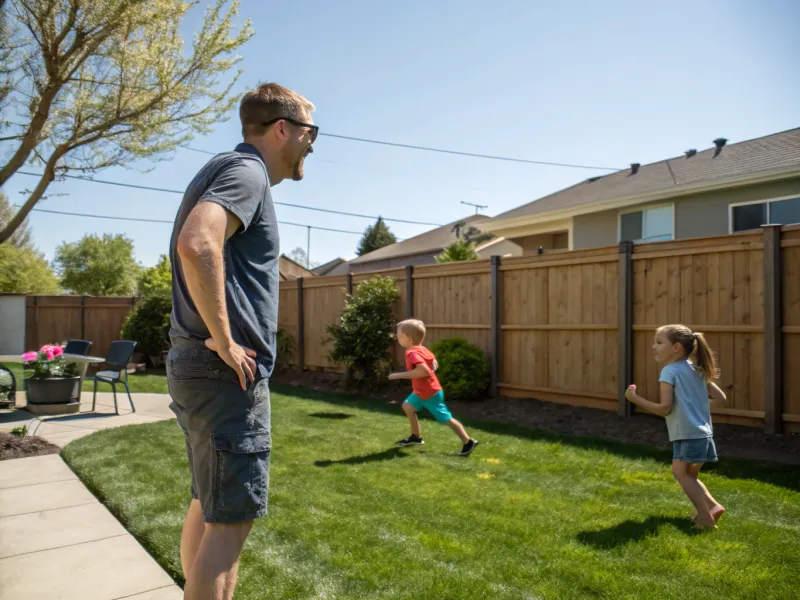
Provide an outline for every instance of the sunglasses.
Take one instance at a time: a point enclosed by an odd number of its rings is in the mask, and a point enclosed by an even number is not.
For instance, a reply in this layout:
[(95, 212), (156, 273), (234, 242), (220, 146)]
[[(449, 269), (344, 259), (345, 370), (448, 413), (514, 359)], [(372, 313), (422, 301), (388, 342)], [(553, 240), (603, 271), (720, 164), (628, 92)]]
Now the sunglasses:
[(312, 124), (305, 123), (286, 117), (279, 117), (263, 123), (263, 127), (267, 127), (281, 120), (284, 120), (296, 126), (300, 127), (304, 127), (309, 129), (309, 134), (311, 143), (314, 143), (318, 136), (319, 130), (319, 126)]

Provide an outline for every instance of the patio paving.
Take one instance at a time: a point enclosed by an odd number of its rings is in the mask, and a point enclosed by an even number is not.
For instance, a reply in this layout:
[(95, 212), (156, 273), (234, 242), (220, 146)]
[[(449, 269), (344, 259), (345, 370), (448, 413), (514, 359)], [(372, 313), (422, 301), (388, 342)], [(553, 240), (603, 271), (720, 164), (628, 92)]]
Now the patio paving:
[[(116, 519), (89, 491), (58, 455), (43, 456), (0, 461), (0, 600), (122, 600), (180, 600), (184, 593), (168, 575)], [(35, 433), (59, 446), (101, 429), (141, 423), (148, 423), (172, 418), (168, 396), (155, 394), (134, 394), (137, 412), (132, 414), (121, 406), (121, 415), (114, 415), (112, 394), (98, 394), (97, 412), (91, 414), (91, 394), (83, 393), (80, 414), (45, 417)], [(32, 423), (32, 416), (20, 409), (0, 416), (0, 431)]]
[(164, 394), (149, 394), (139, 393), (133, 394), (136, 412), (131, 414), (126, 396), (118, 395), (120, 415), (114, 413), (113, 395), (109, 393), (98, 393), (96, 411), (91, 413), (92, 394), (84, 391), (81, 397), (81, 407), (79, 413), (67, 415), (40, 417), (41, 423), (36, 422), (36, 417), (21, 408), (25, 402), (25, 396), (22, 392), (17, 395), (17, 410), (0, 412), (0, 431), (7, 431), (25, 425), (36, 435), (60, 447), (64, 446), (68, 443), (102, 429), (127, 425), (149, 423), (174, 418), (174, 414), (168, 407), (170, 400), (169, 396)]

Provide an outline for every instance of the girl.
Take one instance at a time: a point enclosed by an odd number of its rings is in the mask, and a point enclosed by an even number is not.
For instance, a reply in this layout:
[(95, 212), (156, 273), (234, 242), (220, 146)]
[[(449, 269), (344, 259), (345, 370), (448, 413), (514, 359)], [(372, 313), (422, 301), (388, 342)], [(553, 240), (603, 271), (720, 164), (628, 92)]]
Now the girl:
[(727, 396), (714, 382), (719, 375), (714, 356), (702, 333), (695, 332), (683, 325), (666, 325), (656, 330), (653, 347), (656, 361), (662, 368), (659, 380), (659, 403), (649, 401), (636, 394), (636, 385), (630, 385), (626, 392), (626, 397), (630, 402), (666, 418), (669, 438), (673, 445), (672, 473), (698, 512), (693, 521), (698, 528), (713, 529), (725, 510), (711, 495), (697, 476), (704, 463), (718, 461), (712, 434), (709, 399), (715, 403), (723, 404)]

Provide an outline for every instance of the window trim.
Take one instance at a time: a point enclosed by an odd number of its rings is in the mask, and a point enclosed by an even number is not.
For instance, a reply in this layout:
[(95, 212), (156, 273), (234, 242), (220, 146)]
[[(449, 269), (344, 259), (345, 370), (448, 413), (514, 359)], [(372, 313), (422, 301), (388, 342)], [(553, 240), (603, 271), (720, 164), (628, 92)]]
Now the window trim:
[[(617, 242), (621, 243), (621, 238), (622, 216), (628, 214), (669, 207), (671, 208), (671, 225), (670, 240), (660, 240), (663, 241), (675, 241), (675, 202), (670, 202), (668, 203), (661, 203), (653, 205), (631, 207), (623, 210), (619, 210), (617, 214)], [(638, 243), (654, 243), (656, 242), (642, 241)]]
[[(786, 196), (769, 198), (733, 203), (728, 204), (728, 234), (739, 233), (733, 230), (733, 210), (735, 207), (766, 203), (767, 207), (767, 224), (770, 224), (770, 203), (779, 201), (800, 198), (800, 194), (794, 194)], [(754, 228), (749, 230), (742, 230), (742, 232), (749, 231), (756, 231)]]

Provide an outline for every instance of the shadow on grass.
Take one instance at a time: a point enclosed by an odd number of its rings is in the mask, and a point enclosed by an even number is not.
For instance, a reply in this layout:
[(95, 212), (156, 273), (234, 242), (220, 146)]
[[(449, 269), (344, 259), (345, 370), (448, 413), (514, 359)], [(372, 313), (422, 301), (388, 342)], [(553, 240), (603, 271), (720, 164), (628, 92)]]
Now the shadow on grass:
[(316, 413), (310, 413), (308, 416), (317, 418), (333, 420), (343, 420), (348, 419), (354, 417), (354, 415), (348, 413), (334, 412), (318, 412)]
[(323, 468), (337, 464), (352, 465), (357, 465), (396, 459), (409, 456), (399, 448), (391, 448), (377, 453), (366, 455), (355, 456), (340, 460), (325, 460), (315, 461), (315, 466)]
[[(664, 464), (665, 470), (671, 466), (672, 451), (638, 444), (605, 440), (588, 437), (566, 436), (543, 430), (528, 428), (520, 425), (491, 421), (485, 421), (467, 417), (458, 418), (468, 428), (475, 428), (488, 433), (510, 436), (536, 441), (559, 443), (577, 448), (600, 451), (631, 459), (650, 459)], [(795, 491), (800, 491), (800, 466), (727, 457), (723, 461), (705, 466), (702, 473), (711, 473), (731, 479), (755, 480)], [(271, 387), (273, 392), (326, 403), (342, 407), (354, 408), (404, 417), (399, 405), (392, 405), (383, 400), (358, 396), (347, 396), (286, 385), (277, 384)], [(424, 410), (420, 415), (420, 419), (428, 418)]]
[(591, 546), (597, 549), (611, 549), (632, 542), (638, 542), (657, 534), (659, 529), (665, 525), (672, 525), (686, 535), (697, 535), (703, 532), (695, 529), (688, 518), (657, 516), (652, 516), (642, 521), (628, 520), (611, 527), (601, 530), (580, 532), (577, 536), (578, 541), (585, 545)]

